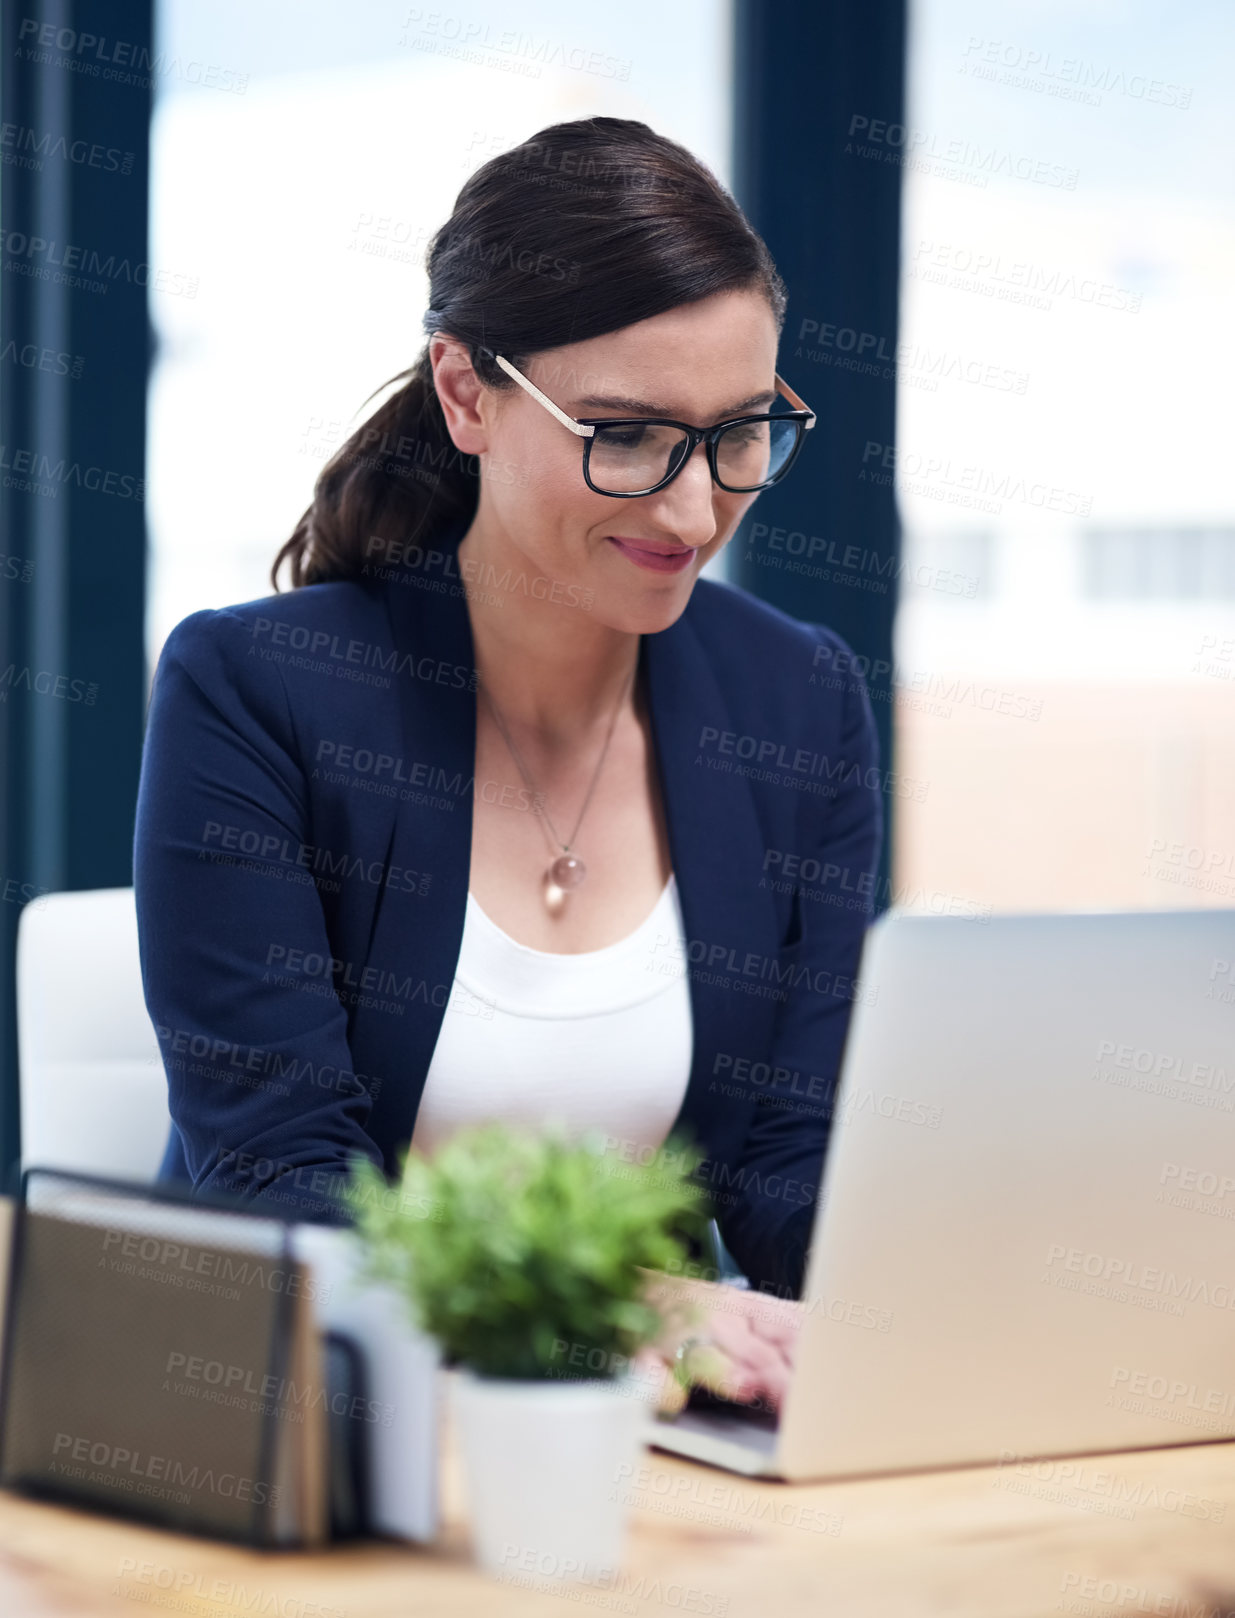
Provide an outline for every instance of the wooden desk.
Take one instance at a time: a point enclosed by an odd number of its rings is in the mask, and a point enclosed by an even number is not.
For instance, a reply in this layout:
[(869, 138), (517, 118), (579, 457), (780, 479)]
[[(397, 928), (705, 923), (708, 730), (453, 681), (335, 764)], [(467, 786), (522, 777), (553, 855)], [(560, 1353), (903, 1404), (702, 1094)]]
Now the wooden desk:
[(443, 1482), (443, 1532), (432, 1550), (370, 1542), (313, 1555), (250, 1552), (0, 1493), (0, 1612), (7, 1618), (113, 1618), (145, 1610), (202, 1618), (476, 1618), (578, 1612), (735, 1618), (1026, 1618), (1076, 1614), (1086, 1618), (1227, 1618), (1235, 1613), (1235, 1441), (1060, 1461), (966, 1469), (811, 1485), (757, 1484), (649, 1450), (637, 1475), (630, 1550), (621, 1580), (608, 1589), (518, 1588), (489, 1580), (469, 1564), (461, 1477), (447, 1433)]

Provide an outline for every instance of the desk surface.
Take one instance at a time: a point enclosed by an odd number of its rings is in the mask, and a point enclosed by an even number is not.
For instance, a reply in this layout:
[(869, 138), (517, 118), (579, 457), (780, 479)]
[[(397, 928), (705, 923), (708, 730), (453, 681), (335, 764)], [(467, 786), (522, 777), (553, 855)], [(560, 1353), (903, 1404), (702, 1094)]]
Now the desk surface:
[(144, 1607), (201, 1618), (411, 1618), (476, 1618), (592, 1611), (642, 1615), (709, 1614), (721, 1618), (1036, 1618), (1071, 1613), (1087, 1618), (1138, 1618), (1142, 1614), (1235, 1616), (1235, 1441), (1091, 1457), (801, 1485), (755, 1483), (650, 1450), (636, 1479), (629, 1555), (620, 1580), (607, 1590), (522, 1589), (492, 1581), (469, 1564), (462, 1479), (448, 1431), (444, 1441), (443, 1531), (432, 1549), (368, 1542), (322, 1554), (258, 1553), (0, 1493), (0, 1612), (8, 1618), (112, 1618)]

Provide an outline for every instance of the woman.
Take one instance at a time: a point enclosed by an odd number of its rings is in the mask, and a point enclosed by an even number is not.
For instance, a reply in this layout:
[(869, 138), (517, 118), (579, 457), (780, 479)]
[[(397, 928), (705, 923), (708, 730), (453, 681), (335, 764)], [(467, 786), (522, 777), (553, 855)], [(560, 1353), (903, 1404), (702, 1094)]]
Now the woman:
[[(881, 828), (874, 728), (861, 679), (816, 676), (853, 666), (840, 639), (698, 574), (729, 540), (761, 489), (786, 474), (814, 417), (774, 370), (786, 293), (763, 243), (707, 168), (642, 123), (597, 117), (552, 127), (476, 172), (429, 249), (428, 344), (396, 390), (321, 471), (312, 503), (271, 569), (289, 565), (292, 591), (187, 618), (169, 636), (154, 680), (138, 809), (135, 874), (147, 1003), (164, 1047), (174, 1125), (162, 1174), (301, 1218), (341, 1219), (338, 1190), (354, 1151), (394, 1172), (409, 1141), (427, 1151), (459, 1125), (491, 1116), (602, 1127), (617, 1158), (637, 1159), (677, 1130), (699, 1142), (722, 1237), (755, 1289), (798, 1296)], [(731, 1287), (717, 1328), (739, 1396), (779, 1390), (793, 1335), (784, 1313), (735, 1315)], [(823, 874), (808, 890), (775, 877), (798, 861)]]

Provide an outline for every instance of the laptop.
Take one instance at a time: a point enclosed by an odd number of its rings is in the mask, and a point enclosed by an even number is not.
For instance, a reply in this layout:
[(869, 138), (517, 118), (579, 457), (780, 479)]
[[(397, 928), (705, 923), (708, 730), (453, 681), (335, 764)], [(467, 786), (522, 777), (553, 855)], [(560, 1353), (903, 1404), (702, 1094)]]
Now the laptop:
[(777, 1417), (752, 1417), (738, 1408), (686, 1409), (674, 1420), (656, 1419), (650, 1444), (747, 1475), (803, 1480), (1123, 1450), (1235, 1438), (1235, 910), (996, 916), (983, 921), (889, 911), (868, 929), (844, 1060), (802, 1296), (803, 1318), (790, 1384)]

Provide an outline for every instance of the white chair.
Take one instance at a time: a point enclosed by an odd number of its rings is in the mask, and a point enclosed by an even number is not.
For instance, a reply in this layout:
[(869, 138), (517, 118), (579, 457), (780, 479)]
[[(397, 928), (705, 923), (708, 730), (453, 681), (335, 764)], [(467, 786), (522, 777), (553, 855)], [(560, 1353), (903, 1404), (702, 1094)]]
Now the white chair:
[(22, 1167), (44, 1166), (146, 1182), (154, 1180), (170, 1130), (166, 1083), (158, 1040), (143, 999), (133, 890), (129, 888), (53, 893), (24, 907), (19, 921), (16, 972)]

